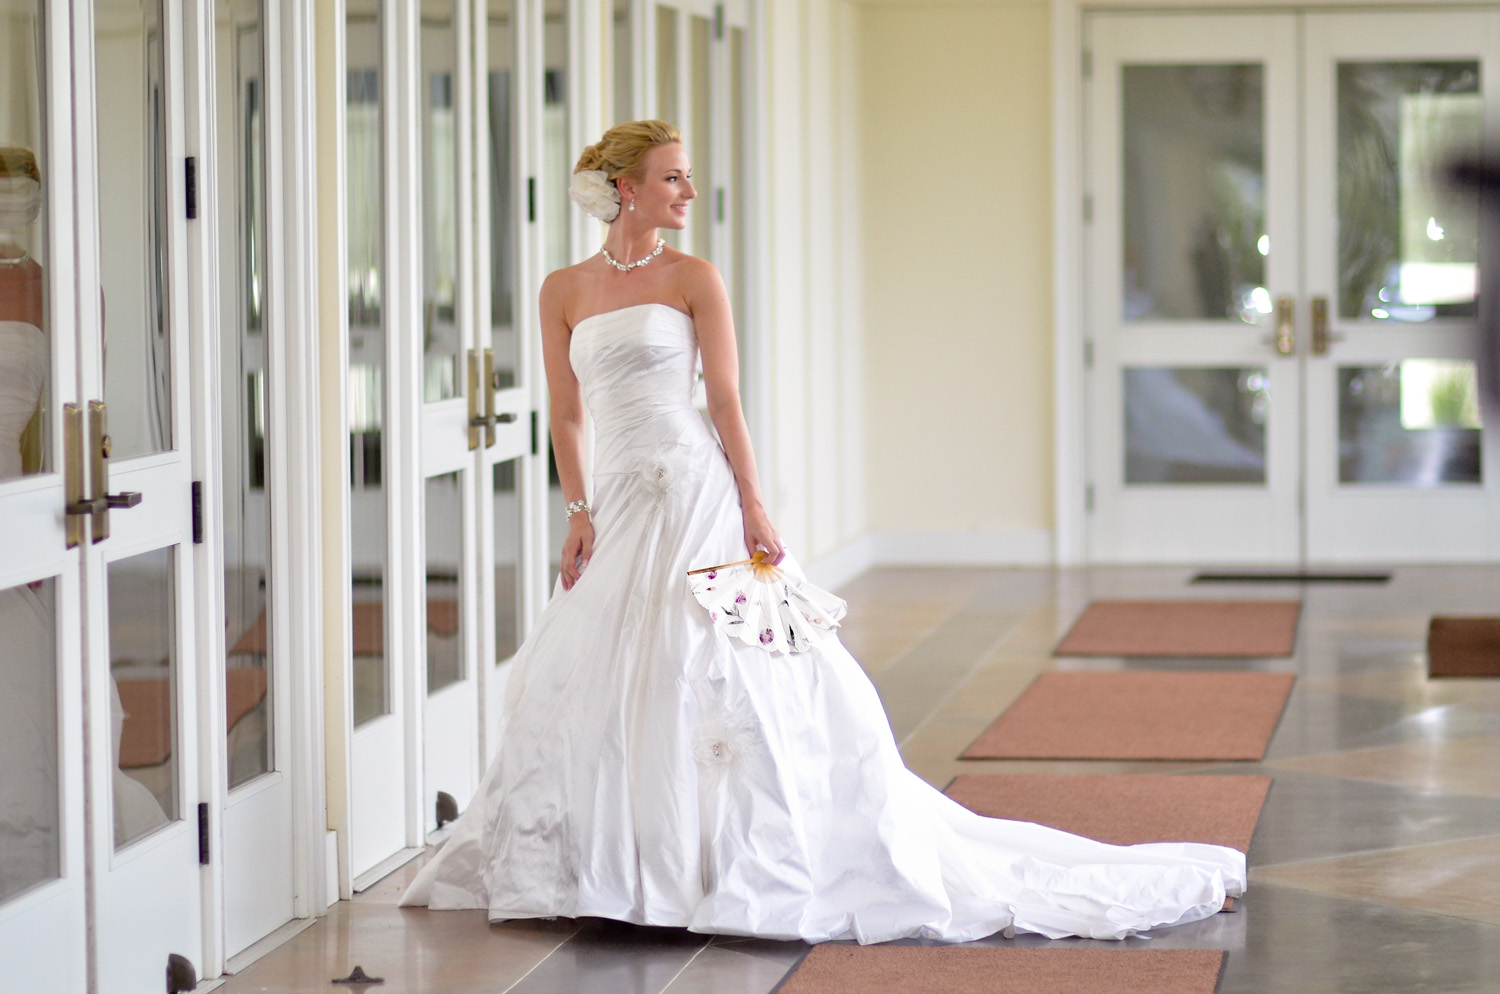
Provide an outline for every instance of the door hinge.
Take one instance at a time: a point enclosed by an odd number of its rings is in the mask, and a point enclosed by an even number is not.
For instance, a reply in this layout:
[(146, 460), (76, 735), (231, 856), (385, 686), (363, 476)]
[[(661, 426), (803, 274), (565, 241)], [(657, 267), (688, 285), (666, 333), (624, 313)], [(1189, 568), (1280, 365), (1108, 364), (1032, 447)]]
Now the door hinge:
[(1087, 79), (1092, 77), (1093, 67), (1092, 54), (1091, 50), (1083, 49), (1081, 53), (1081, 69), (1083, 78)]
[(1091, 195), (1086, 194), (1083, 199), (1083, 220), (1085, 224), (1092, 223), (1093, 217), (1093, 200)]
[(527, 187), (528, 221), (534, 223), (536, 220), (536, 181), (535, 177), (528, 177), (527, 182)]
[(207, 802), (201, 802), (198, 806), (198, 839), (199, 861), (200, 865), (209, 865), (210, 857), (209, 806)]
[(537, 411), (533, 410), (530, 414), (531, 439), (531, 453), (534, 457), (539, 454), (539, 415)]
[(715, 40), (722, 41), (724, 37), (725, 19), (724, 8), (724, 4), (716, 4), (714, 10), (714, 24)]
[(198, 201), (196, 157), (190, 156), (185, 158), (185, 194), (187, 219), (194, 220), (198, 218)]
[(192, 538), (193, 544), (203, 544), (204, 538), (203, 507), (203, 485), (201, 481), (192, 481), (191, 490)]
[(1086, 339), (1083, 344), (1083, 353), (1084, 369), (1091, 370), (1094, 365), (1094, 342), (1090, 339)]
[(1085, 513), (1093, 513), (1095, 509), (1095, 486), (1091, 483), (1085, 484)]

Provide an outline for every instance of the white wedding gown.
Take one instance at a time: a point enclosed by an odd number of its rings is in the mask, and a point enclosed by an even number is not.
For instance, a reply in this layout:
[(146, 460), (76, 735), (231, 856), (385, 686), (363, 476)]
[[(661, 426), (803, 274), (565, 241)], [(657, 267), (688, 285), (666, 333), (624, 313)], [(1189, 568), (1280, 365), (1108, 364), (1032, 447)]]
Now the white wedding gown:
[(741, 510), (728, 461), (691, 401), (698, 349), (691, 318), (667, 305), (646, 303), (579, 321), (571, 336), (571, 359), (597, 430), (592, 563), (571, 591), (556, 593), (513, 663), (498, 754), (447, 842), (411, 884), (401, 903), (441, 909), (484, 908), (492, 919), (596, 916), (636, 923), (778, 939), (884, 941), (908, 936), (961, 942), (1004, 930), (1109, 938), (1210, 916), (1246, 886), (1244, 855), (1231, 849), (1191, 842), (1114, 847), (1038, 825), (981, 817), (953, 802), (905, 768), (875, 689), (856, 662), (832, 635), (803, 654), (770, 653), (718, 631), (688, 590), (687, 570), (744, 558)]

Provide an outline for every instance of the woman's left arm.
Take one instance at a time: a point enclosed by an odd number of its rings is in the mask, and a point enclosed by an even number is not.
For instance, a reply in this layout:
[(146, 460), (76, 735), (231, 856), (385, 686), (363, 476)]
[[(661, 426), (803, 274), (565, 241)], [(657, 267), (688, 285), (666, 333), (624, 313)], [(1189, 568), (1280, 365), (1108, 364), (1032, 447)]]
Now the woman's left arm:
[(684, 294), (693, 318), (702, 358), (708, 410), (735, 477), (741, 500), (746, 548), (752, 553), (763, 548), (772, 563), (780, 562), (784, 552), (779, 535), (768, 518), (750, 438), (740, 401), (738, 355), (731, 305), (722, 278), (714, 266), (703, 260), (692, 258), (685, 261), (689, 273)]

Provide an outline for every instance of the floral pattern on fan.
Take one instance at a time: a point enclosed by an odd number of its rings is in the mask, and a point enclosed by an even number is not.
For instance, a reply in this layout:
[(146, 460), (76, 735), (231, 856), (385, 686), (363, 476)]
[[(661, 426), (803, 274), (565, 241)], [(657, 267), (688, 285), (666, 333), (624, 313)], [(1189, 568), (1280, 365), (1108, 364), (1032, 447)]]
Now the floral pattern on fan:
[(805, 652), (838, 626), (848, 607), (842, 599), (809, 583), (806, 579), (765, 561), (765, 551), (757, 550), (751, 559), (690, 571), (687, 576), (693, 597), (709, 612), (711, 623), (729, 635), (770, 652), (794, 653)]

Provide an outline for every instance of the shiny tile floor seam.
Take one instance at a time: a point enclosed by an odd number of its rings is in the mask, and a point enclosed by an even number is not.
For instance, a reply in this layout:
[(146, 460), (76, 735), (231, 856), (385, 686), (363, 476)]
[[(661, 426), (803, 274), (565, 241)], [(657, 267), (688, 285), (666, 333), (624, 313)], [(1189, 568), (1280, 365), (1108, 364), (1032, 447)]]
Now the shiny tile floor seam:
[[(1346, 850), (1331, 856), (1319, 856), (1273, 862), (1257, 862), (1249, 870), (1252, 879), (1258, 871), (1265, 870), (1293, 868), (1327, 863), (1333, 860), (1410, 852), (1453, 843), (1474, 842), (1498, 837), (1495, 831), (1467, 834), (1446, 838), (1440, 843), (1418, 843)], [(1271, 773), (1274, 780), (1275, 772)]]
[(501, 992), (501, 994), (509, 994), (522, 984), (548, 960), (581, 932), (582, 928), (577, 928), (544, 955), (524, 974)]

